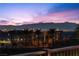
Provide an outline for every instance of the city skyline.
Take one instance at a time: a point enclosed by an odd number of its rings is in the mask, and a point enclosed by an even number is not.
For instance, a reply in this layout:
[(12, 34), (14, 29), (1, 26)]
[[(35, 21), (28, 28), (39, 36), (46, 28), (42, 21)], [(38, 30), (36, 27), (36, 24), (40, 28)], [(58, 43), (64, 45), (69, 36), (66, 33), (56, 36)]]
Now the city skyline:
[(0, 25), (16, 25), (29, 24), (43, 22), (41, 23), (51, 22), (58, 23), (67, 22), (78, 23), (79, 25), (79, 4), (77, 3), (1, 3), (0, 6)]

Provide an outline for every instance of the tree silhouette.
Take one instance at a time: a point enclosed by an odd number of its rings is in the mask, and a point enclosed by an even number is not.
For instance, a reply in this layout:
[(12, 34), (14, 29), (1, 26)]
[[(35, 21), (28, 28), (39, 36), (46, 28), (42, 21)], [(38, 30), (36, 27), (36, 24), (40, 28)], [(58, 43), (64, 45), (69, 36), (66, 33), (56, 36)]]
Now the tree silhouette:
[(75, 31), (75, 38), (78, 39), (79, 39), (79, 27), (78, 25)]
[(74, 33), (70, 39), (72, 39), (67, 42), (68, 43), (70, 44), (68, 45), (78, 45), (79, 43), (79, 25), (78, 25), (74, 32)]

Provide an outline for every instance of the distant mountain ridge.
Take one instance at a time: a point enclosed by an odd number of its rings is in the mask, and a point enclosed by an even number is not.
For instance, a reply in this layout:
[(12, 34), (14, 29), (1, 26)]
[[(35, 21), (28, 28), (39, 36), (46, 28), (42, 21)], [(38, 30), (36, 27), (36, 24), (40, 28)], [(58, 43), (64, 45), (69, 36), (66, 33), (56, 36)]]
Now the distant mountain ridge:
[(42, 23), (30, 24), (19, 25), (15, 26), (11, 25), (0, 25), (0, 30), (6, 30), (4, 29), (8, 30), (12, 30), (17, 29), (15, 30), (27, 29), (31, 28), (38, 29), (53, 29), (66, 30), (73, 30), (79, 25), (74, 23), (64, 22), (66, 23)]

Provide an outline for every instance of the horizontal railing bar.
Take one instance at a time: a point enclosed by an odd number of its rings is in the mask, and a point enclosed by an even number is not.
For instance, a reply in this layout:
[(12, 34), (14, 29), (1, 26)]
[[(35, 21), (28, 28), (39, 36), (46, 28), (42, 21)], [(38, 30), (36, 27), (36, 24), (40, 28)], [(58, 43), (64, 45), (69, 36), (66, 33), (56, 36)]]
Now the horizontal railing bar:
[(13, 55), (16, 56), (27, 56), (34, 55), (38, 55), (46, 53), (45, 51), (36, 51), (38, 52), (33, 52), (20, 54)]
[(79, 48), (79, 45), (75, 45), (77, 46), (72, 46), (60, 48), (54, 49), (43, 49), (49, 51), (53, 52), (57, 51), (55, 52), (59, 51), (63, 51), (68, 49), (72, 49)]

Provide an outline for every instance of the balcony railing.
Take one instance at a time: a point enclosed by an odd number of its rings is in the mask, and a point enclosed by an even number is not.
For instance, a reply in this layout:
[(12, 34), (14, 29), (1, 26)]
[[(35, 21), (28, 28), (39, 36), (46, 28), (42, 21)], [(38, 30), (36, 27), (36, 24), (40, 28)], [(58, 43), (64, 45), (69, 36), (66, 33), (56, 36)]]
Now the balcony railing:
[(77, 46), (72, 46), (60, 48), (54, 49), (46, 49), (48, 57), (49, 56), (79, 56), (79, 45), (75, 45)]
[(17, 54), (13, 56), (79, 56), (79, 45), (75, 45), (77, 46), (72, 46), (60, 48), (52, 49), (43, 49), (43, 51), (39, 51), (27, 53)]

